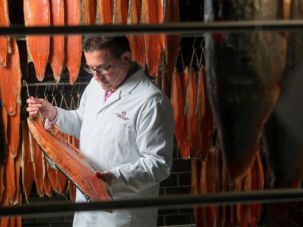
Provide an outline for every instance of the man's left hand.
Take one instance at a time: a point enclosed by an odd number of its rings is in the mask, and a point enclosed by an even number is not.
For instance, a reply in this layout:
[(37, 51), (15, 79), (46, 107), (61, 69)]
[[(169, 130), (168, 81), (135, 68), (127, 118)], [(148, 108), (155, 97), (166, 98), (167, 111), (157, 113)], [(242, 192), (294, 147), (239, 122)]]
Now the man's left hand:
[(95, 174), (95, 176), (99, 178), (104, 181), (110, 185), (111, 185), (112, 177), (112, 173), (108, 171), (104, 172), (98, 172), (98, 170)]

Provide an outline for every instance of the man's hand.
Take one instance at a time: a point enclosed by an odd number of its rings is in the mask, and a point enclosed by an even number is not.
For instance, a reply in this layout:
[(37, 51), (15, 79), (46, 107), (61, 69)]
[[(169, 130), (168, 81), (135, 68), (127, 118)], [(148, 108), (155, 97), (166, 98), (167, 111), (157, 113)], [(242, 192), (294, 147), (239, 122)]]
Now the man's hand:
[(98, 170), (95, 174), (95, 176), (104, 181), (110, 185), (112, 180), (113, 175), (112, 174), (112, 173), (107, 171), (105, 172), (98, 172)]
[(47, 118), (50, 121), (54, 120), (57, 114), (57, 109), (46, 100), (44, 99), (31, 97), (27, 99), (28, 106), (26, 110), (29, 112), (29, 116), (34, 117), (36, 117), (39, 113), (41, 114), (43, 118)]

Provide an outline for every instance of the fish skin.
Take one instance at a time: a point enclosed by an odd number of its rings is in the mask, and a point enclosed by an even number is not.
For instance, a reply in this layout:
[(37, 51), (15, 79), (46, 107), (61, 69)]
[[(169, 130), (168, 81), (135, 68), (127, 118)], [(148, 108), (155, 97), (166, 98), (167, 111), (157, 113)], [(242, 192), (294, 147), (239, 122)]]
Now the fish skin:
[[(39, 81), (43, 81), (45, 75), (45, 71), (47, 63), (49, 58), (50, 40), (50, 36), (43, 35), (39, 36), (32, 35), (34, 36), (27, 36), (26, 41), (28, 53), (30, 60), (34, 63), (36, 73), (36, 77)], [(50, 6), (48, 0), (24, 0), (24, 20), (26, 26), (50, 26)]]
[(303, 175), (303, 168), (302, 164), (303, 160), (303, 144), (297, 141), (287, 129), (276, 116), (277, 115), (272, 115), (268, 121), (266, 125), (265, 131), (266, 143), (267, 147), (266, 151), (271, 170), (272, 176), (272, 187), (277, 188), (300, 188), (301, 182)]
[[(218, 126), (218, 136), (221, 149), (222, 149), (229, 174), (232, 179), (240, 178), (252, 164), (256, 156), (258, 142), (265, 123), (272, 112), (280, 94), (280, 85), (283, 75), (286, 58), (286, 51), (287, 37), (284, 33), (252, 31), (254, 32), (239, 34), (207, 34), (205, 40), (205, 50), (207, 78), (207, 86), (215, 121)], [(258, 2), (262, 5), (256, 5), (258, 1), (224, 1), (221, 6), (222, 12), (219, 17), (219, 11), (216, 11), (212, 1), (207, 0), (205, 6), (205, 15), (206, 21), (221, 20), (230, 20), (235, 18), (244, 20), (253, 19), (279, 19), (278, 1), (274, 1)], [(245, 15), (241, 12), (248, 12)]]

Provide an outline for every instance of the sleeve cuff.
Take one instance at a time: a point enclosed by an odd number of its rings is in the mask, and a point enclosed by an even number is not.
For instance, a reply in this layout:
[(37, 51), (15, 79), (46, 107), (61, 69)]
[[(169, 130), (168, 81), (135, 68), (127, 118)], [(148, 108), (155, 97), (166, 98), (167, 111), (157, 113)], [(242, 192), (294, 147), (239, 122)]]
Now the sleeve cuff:
[(54, 119), (55, 120), (50, 121), (47, 117), (44, 124), (44, 128), (47, 129), (51, 128), (52, 125), (55, 124), (58, 119), (58, 111), (57, 109), (56, 116)]

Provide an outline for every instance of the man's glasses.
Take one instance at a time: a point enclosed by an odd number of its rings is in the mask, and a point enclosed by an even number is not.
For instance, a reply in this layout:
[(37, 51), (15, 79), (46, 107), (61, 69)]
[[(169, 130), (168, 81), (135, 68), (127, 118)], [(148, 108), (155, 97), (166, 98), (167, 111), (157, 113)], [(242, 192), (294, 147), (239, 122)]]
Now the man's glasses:
[(111, 64), (107, 64), (94, 67), (88, 66), (90, 65), (85, 64), (83, 67), (83, 68), (86, 72), (90, 74), (94, 74), (94, 72), (99, 75), (104, 73), (108, 73), (112, 65)]

